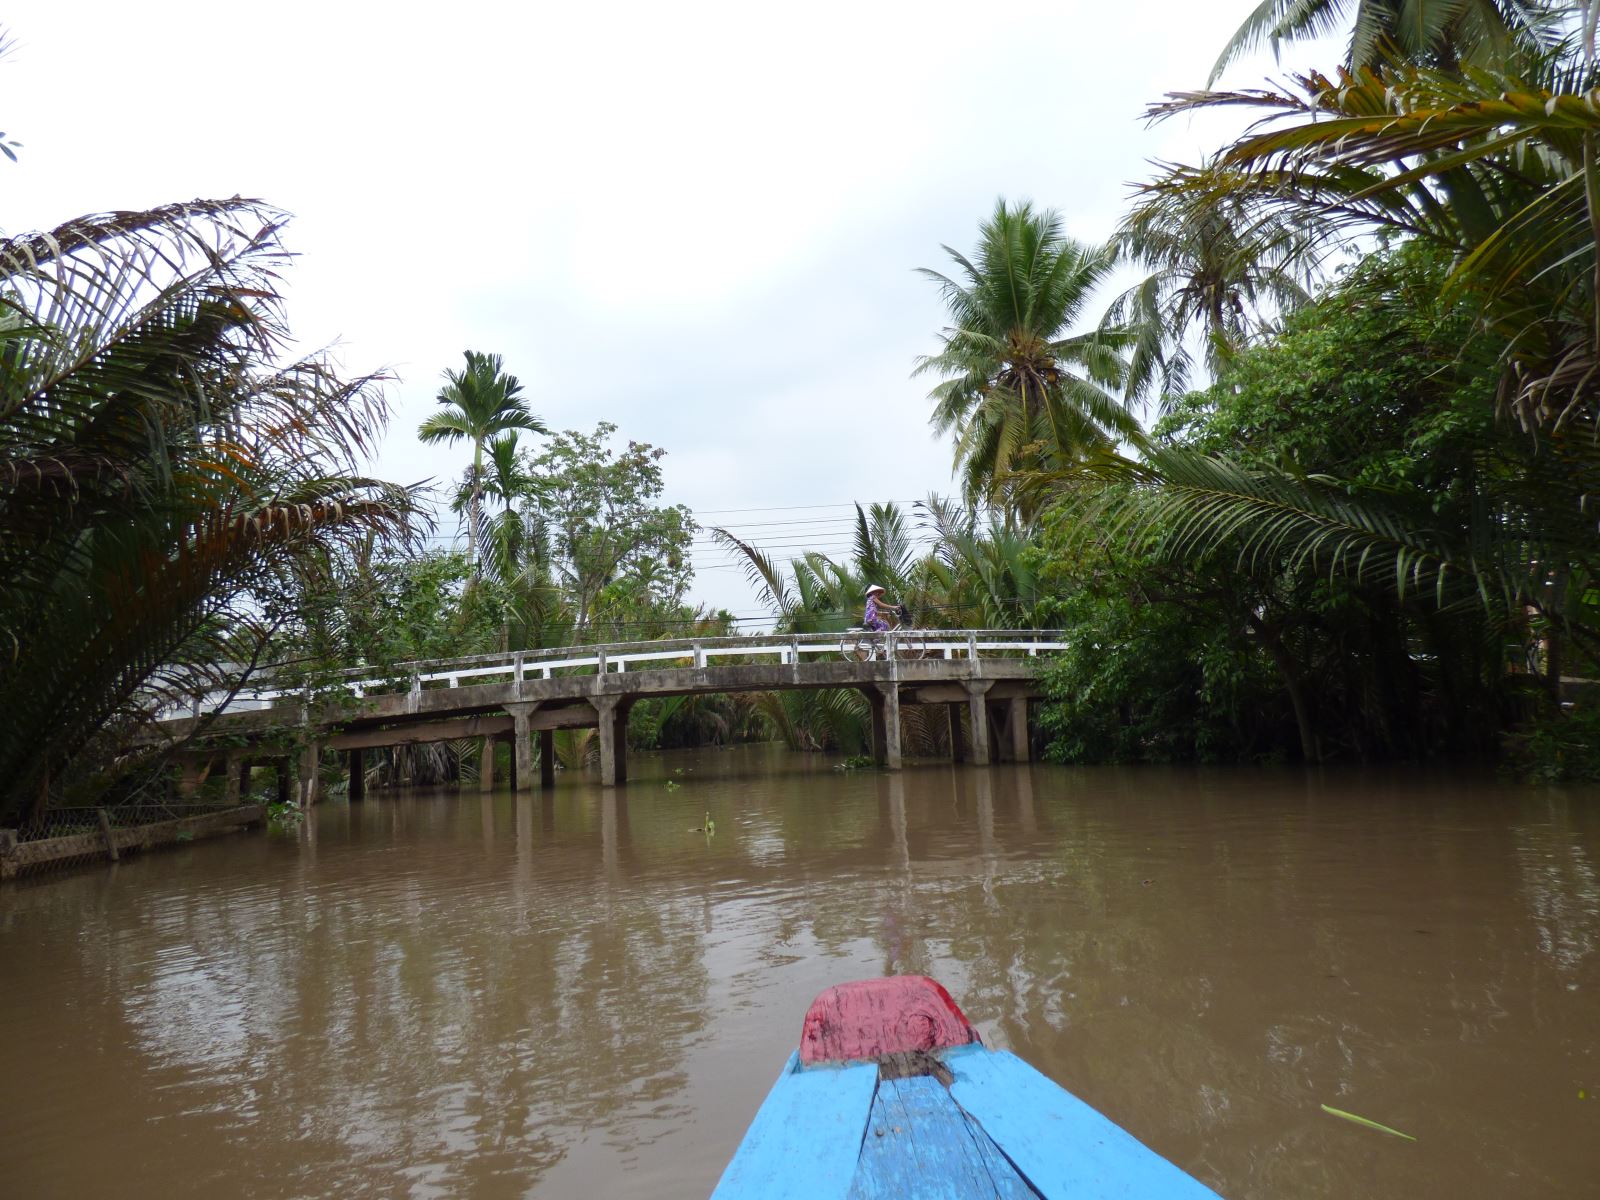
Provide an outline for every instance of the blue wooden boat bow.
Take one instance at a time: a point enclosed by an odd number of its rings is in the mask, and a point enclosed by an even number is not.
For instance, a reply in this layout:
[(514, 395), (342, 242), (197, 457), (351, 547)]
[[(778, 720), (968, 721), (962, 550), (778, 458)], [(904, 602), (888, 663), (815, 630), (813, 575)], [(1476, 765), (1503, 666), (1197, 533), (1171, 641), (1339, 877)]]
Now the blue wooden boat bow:
[(791, 1055), (723, 1175), (712, 1199), (866, 1200), (879, 1197), (994, 1197), (1057, 1200), (1220, 1200), (1213, 1192), (1014, 1055), (987, 1049), (947, 992), (930, 978), (912, 976), (855, 982), (828, 989), (814, 1002), (803, 1026), (800, 1050)]

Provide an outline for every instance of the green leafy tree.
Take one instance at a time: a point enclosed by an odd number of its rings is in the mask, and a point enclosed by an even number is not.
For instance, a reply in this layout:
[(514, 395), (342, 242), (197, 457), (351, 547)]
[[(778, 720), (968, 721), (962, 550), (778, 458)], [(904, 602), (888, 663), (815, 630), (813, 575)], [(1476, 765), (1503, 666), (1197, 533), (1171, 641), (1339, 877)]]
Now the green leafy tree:
[(1253, 599), (1247, 579), (1231, 569), (1175, 567), (1111, 529), (1090, 540), (1078, 538), (1071, 521), (1059, 521), (1047, 532), (1043, 574), (1049, 596), (1040, 607), (1046, 623), (1069, 631), (1061, 650), (1041, 665), (1041, 685), (1049, 700), (1039, 711), (1049, 759), (1071, 763), (1275, 760), (1285, 756), (1298, 737), (1295, 723), (1281, 700), (1283, 686), (1271, 660), (1251, 644), (1247, 623)]
[(1100, 545), (1141, 582), (1145, 602), (1172, 606), (1204, 597), (1235, 637), (1278, 673), (1304, 757), (1413, 755), (1445, 748), (1463, 753), (1488, 744), (1523, 696), (1532, 626), (1559, 623), (1591, 656), (1600, 646), (1582, 596), (1593, 573), (1586, 558), (1549, 558), (1551, 542), (1535, 534), (1568, 450), (1533, 440), (1494, 418), (1500, 347), (1490, 337), (1474, 335), (1476, 305), (1448, 290), (1449, 256), (1414, 241), (1367, 258), (1335, 290), (1291, 320), (1279, 338), (1241, 354), (1211, 390), (1188, 397), (1135, 460), (1106, 455), (1064, 480), (1062, 508), (1052, 515), (1068, 546)]
[(515, 430), (545, 433), (544, 424), (528, 410), (518, 377), (504, 373), (502, 356), (465, 350), (465, 366), (461, 371), (445, 371), (445, 384), (436, 397), (442, 408), (423, 421), (417, 433), (423, 443), (466, 441), (472, 443), (474, 456), (467, 484), (469, 560), (473, 565), (474, 577), (480, 572), (479, 538), (482, 527), (482, 499), (484, 488), (484, 447), (491, 437)]
[(528, 461), (531, 503), (548, 532), (551, 567), (573, 613), (573, 641), (593, 640), (611, 633), (648, 638), (652, 622), (681, 620), (683, 599), (694, 574), (690, 552), (696, 525), (686, 506), (659, 504), (665, 486), (661, 462), (667, 451), (632, 440), (619, 452), (611, 447), (616, 425), (602, 421), (591, 435), (569, 430), (553, 436), (543, 451)]

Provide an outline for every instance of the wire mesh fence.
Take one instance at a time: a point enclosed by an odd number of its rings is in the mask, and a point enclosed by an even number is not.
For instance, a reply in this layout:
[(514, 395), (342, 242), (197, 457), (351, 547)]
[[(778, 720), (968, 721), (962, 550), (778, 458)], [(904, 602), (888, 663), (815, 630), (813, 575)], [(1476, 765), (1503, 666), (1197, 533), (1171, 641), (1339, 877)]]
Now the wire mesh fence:
[(163, 845), (182, 844), (222, 830), (260, 823), (264, 810), (257, 804), (178, 803), (145, 803), (112, 807), (54, 807), (12, 829), (0, 830), (0, 879), (9, 879), (118, 861), (128, 853)]
[(101, 813), (113, 829), (122, 829), (221, 812), (228, 806), (214, 803), (145, 803), (118, 807), (68, 807), (48, 809), (36, 819), (21, 823), (17, 830), (19, 843), (99, 832), (101, 828)]

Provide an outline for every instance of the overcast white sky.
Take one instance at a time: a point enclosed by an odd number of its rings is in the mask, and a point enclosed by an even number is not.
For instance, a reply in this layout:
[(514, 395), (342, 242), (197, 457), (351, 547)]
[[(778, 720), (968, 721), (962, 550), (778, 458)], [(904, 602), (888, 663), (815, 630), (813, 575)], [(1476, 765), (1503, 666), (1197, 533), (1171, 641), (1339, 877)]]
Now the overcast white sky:
[[(935, 288), (913, 268), (945, 265), (941, 242), (968, 249), (998, 196), (1060, 209), (1074, 237), (1106, 238), (1150, 158), (1193, 160), (1229, 127), (1174, 122), (1147, 131), (1139, 113), (1167, 90), (1202, 86), (1220, 47), (1257, 0), (1138, 0), (977, 6), (928, 3), (596, 5), (532, 3), (167, 3), (156, 8), (106, 0), (12, 0), (2, 18), (17, 47), (0, 68), (0, 127), (23, 142), (20, 165), (0, 164), (0, 228), (14, 234), (92, 211), (238, 193), (291, 211), (290, 322), (307, 350), (334, 343), (347, 370), (392, 369), (395, 418), (374, 472), (402, 482), (458, 474), (470, 452), (421, 447), (413, 433), (464, 348), (500, 352), (552, 428), (588, 428), (606, 418), (626, 436), (664, 446), (669, 501), (689, 504), (703, 523), (732, 522), (785, 558), (798, 530), (821, 549), (844, 549), (850, 501), (912, 500), (951, 489), (950, 448), (928, 431), (927, 381), (908, 378), (915, 357), (935, 350), (943, 316)], [(758, 611), (739, 571), (707, 546), (693, 597), (748, 615)], [(1331, 66), (1338, 51), (1330, 46), (1236, 66), (1226, 81), (1251, 86), (1299, 61)]]

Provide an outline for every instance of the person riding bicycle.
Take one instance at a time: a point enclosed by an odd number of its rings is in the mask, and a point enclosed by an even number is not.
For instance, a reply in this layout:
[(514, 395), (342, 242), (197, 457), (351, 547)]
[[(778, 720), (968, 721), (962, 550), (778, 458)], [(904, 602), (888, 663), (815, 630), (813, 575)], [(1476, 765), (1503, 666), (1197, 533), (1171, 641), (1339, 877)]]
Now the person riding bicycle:
[[(887, 612), (896, 613), (900, 607), (897, 603), (888, 601), (884, 588), (879, 585), (873, 584), (866, 589), (866, 603), (863, 628), (882, 632), (889, 630), (890, 626), (883, 614)], [(881, 603), (879, 597), (884, 597)]]

